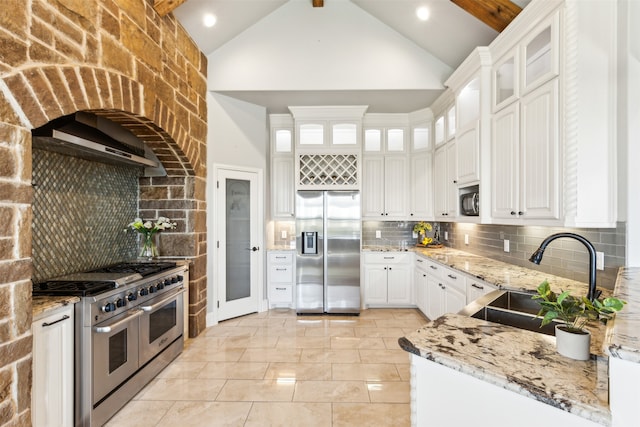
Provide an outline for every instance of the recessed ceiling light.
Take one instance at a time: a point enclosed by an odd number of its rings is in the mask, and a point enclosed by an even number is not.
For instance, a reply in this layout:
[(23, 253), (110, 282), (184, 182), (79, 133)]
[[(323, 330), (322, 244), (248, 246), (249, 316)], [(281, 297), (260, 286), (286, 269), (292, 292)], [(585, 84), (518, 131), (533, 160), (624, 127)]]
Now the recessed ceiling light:
[(207, 27), (212, 27), (216, 24), (217, 20), (216, 16), (212, 14), (205, 14), (203, 18), (204, 25)]
[(416, 14), (419, 20), (425, 21), (428, 20), (430, 16), (430, 12), (429, 8), (425, 6), (421, 6), (416, 9)]

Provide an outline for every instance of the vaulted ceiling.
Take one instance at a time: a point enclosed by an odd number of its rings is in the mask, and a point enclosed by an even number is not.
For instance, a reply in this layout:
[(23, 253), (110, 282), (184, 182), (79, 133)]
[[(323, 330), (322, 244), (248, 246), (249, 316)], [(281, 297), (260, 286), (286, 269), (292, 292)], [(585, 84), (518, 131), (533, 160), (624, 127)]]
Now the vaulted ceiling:
[[(156, 8), (177, 6), (173, 12), (217, 70), (229, 62), (229, 51), (252, 45), (248, 34), (263, 38), (269, 28), (265, 22), (285, 24), (290, 43), (277, 39), (279, 45), (270, 48), (286, 51), (289, 43), (297, 48), (297, 61), (308, 62), (313, 46), (300, 52), (300, 46), (295, 43), (301, 34), (308, 36), (309, 26), (315, 22), (314, 17), (329, 14), (332, 9), (339, 13), (358, 11), (353, 28), (338, 27), (341, 15), (326, 18), (337, 22), (335, 31), (328, 25), (318, 26), (317, 40), (324, 42), (333, 33), (339, 35), (347, 46), (351, 42), (345, 38), (356, 38), (367, 31), (371, 21), (375, 21), (379, 27), (371, 40), (377, 43), (366, 46), (354, 44), (351, 67), (357, 71), (358, 61), (377, 59), (366, 55), (381, 54), (387, 49), (399, 49), (377, 38), (379, 34), (387, 32), (396, 44), (403, 43), (400, 49), (418, 49), (427, 60), (423, 59), (424, 64), (431, 63), (436, 68), (432, 73), (440, 79), (439, 87), (417, 81), (406, 84), (375, 85), (370, 83), (368, 87), (344, 88), (338, 77), (334, 87), (323, 82), (317, 87), (318, 76), (309, 76), (307, 81), (288, 88), (277, 86), (277, 79), (272, 79), (275, 87), (269, 87), (268, 81), (259, 87), (226, 87), (220, 80), (220, 76), (210, 70), (209, 77), (211, 90), (266, 107), (270, 113), (285, 112), (287, 105), (340, 105), (349, 104), (370, 105), (369, 112), (407, 112), (428, 106), (443, 90), (443, 83), (451, 72), (462, 62), (475, 47), (488, 45), (499, 33), (488, 25), (499, 29), (531, 0), (441, 0), (323, 0), (323, 7), (314, 7), (311, 0), (156, 0)], [(430, 17), (427, 21), (417, 20), (416, 9), (421, 6), (429, 7)], [(217, 19), (216, 25), (209, 28), (203, 25), (203, 16), (213, 14)], [(256, 52), (248, 50), (243, 58), (256, 58)], [(271, 63), (253, 64), (261, 69), (270, 68)], [(337, 67), (330, 57), (326, 67)], [(334, 50), (339, 50), (343, 43), (337, 42)], [(398, 70), (398, 79), (407, 78)]]

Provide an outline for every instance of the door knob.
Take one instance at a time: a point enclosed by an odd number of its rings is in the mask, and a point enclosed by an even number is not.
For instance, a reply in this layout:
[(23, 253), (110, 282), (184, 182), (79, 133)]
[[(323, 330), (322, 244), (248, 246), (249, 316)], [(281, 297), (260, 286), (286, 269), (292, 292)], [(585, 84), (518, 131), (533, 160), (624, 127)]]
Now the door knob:
[(255, 247), (255, 246), (251, 248), (247, 248), (247, 250), (250, 250), (254, 252), (259, 250), (259, 247)]

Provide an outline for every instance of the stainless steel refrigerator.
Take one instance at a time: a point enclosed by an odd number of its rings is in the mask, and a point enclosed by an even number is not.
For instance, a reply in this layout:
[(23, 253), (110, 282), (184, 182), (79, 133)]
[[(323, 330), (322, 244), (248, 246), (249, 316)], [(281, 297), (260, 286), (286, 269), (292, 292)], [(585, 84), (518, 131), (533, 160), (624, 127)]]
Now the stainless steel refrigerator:
[(360, 314), (360, 252), (361, 248), (360, 195), (358, 191), (298, 191), (296, 197), (296, 229), (297, 235), (296, 282), (297, 296), (296, 305), (298, 314), (324, 313), (343, 314)]

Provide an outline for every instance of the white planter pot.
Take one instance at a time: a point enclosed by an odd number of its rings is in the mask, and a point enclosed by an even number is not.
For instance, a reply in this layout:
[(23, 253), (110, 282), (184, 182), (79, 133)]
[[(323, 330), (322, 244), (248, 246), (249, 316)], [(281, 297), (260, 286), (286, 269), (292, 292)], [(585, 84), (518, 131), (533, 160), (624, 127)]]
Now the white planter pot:
[(556, 325), (555, 329), (556, 337), (556, 347), (559, 354), (577, 360), (588, 360), (590, 357), (590, 345), (591, 335), (589, 331), (584, 330), (580, 333), (568, 332), (565, 330), (563, 325)]

